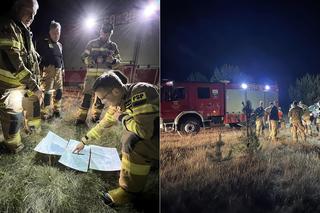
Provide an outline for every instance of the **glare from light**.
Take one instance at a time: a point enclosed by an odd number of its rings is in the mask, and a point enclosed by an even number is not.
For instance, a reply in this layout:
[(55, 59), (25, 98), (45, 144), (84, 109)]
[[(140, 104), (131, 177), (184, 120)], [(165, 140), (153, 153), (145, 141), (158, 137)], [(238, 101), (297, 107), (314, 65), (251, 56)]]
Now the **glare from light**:
[(265, 85), (265, 90), (270, 90), (270, 86), (269, 85)]
[(93, 17), (88, 17), (84, 20), (84, 24), (85, 28), (90, 30), (94, 28), (96, 25), (96, 19)]
[(242, 89), (247, 89), (248, 87), (248, 85), (244, 83), (242, 83), (241, 86)]
[(144, 16), (144, 17), (148, 18), (155, 14), (155, 13), (157, 10), (157, 5), (154, 3), (150, 3), (150, 4), (146, 6), (143, 12)]

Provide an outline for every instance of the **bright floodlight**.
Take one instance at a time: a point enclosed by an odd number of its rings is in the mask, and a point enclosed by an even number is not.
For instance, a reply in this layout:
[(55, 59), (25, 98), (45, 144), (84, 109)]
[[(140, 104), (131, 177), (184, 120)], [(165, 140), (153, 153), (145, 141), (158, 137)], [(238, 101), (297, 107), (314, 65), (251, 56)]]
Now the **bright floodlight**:
[(247, 89), (248, 85), (244, 83), (242, 83), (241, 86), (242, 89)]
[(150, 17), (155, 14), (155, 13), (157, 9), (157, 5), (154, 3), (150, 3), (150, 4), (146, 6), (143, 13), (146, 18)]
[(269, 90), (270, 88), (270, 86), (269, 85), (265, 85), (265, 90)]
[(91, 17), (89, 17), (85, 19), (84, 24), (87, 29), (91, 29), (96, 25), (96, 21), (95, 18)]

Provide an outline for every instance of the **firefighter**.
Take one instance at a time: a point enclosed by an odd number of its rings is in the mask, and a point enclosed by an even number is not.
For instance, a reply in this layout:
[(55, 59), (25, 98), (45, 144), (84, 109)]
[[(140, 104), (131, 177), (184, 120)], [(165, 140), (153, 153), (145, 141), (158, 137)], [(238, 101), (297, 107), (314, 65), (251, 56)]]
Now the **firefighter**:
[(254, 112), (254, 113), (256, 117), (256, 134), (258, 138), (261, 135), (263, 135), (264, 118), (265, 111), (263, 107), (263, 103), (264, 102), (260, 101), (260, 105)]
[[(92, 86), (96, 79), (102, 74), (110, 70), (119, 66), (120, 62), (120, 56), (118, 48), (116, 44), (110, 40), (113, 33), (113, 25), (111, 24), (107, 23), (102, 25), (100, 32), (100, 37), (89, 42), (85, 50), (82, 55), (82, 60), (87, 67), (87, 72), (84, 84), (83, 95), (83, 99), (80, 107), (79, 108), (76, 123), (76, 125), (85, 124), (87, 114), (91, 104), (91, 100), (93, 95)], [(92, 112), (92, 117), (91, 121), (95, 123), (95, 122), (99, 121), (102, 110), (104, 106), (98, 98), (94, 96), (94, 106)]]
[[(18, 0), (14, 3), (10, 16), (1, 18), (0, 23), (0, 52), (1, 50), (0, 59), (0, 118), (3, 134), (5, 139), (4, 143), (11, 152), (16, 153), (22, 150), (24, 146), (21, 141), (20, 130), (23, 118), (23, 111), (29, 112), (34, 117), (35, 115), (30, 112), (37, 108), (40, 109), (39, 100), (41, 98), (42, 94), (35, 79), (35, 69), (37, 62), (37, 56), (32, 41), (32, 34), (29, 28), (36, 14), (39, 7), (37, 0)], [(38, 98), (38, 101), (33, 102), (32, 109), (23, 109), (23, 100), (24, 96), (29, 97)], [(28, 108), (31, 105), (27, 104)]]
[[(44, 95), (43, 106), (41, 110), (43, 119), (48, 119), (52, 117), (60, 117), (61, 113), (61, 103), (63, 87), (63, 80), (64, 64), (62, 50), (62, 45), (59, 41), (61, 33), (61, 27), (60, 23), (53, 20), (50, 24), (49, 29), (49, 36), (43, 40), (39, 42), (38, 49), (40, 55), (42, 59), (40, 66), (42, 71), (40, 88), (44, 91)], [(51, 114), (50, 109), (52, 92), (54, 92), (55, 96), (53, 99), (53, 109)]]
[(247, 137), (252, 134), (252, 122), (251, 118), (252, 120), (252, 116), (253, 110), (252, 105), (250, 100), (246, 100), (246, 104), (245, 105), (243, 101), (242, 103), (243, 107), (242, 111), (246, 116), (246, 129)]
[(303, 112), (302, 119), (302, 125), (303, 125), (305, 130), (305, 134), (312, 135), (312, 130), (311, 123), (312, 125), (311, 118), (310, 113), (312, 113), (308, 110), (308, 106), (302, 103), (304, 102), (300, 101), (298, 105), (301, 109), (302, 107)]
[(315, 121), (316, 129), (318, 133), (318, 137), (320, 133), (320, 100), (317, 104), (316, 102), (316, 110)]
[(298, 142), (298, 137), (297, 132), (299, 131), (303, 138), (304, 143), (306, 141), (306, 137), (305, 130), (302, 124), (302, 120), (303, 110), (301, 107), (299, 107), (297, 102), (295, 100), (293, 103), (293, 108), (291, 108), (288, 114), (289, 119), (290, 118), (292, 126), (292, 131), (291, 131), (293, 139), (294, 142)]
[(126, 132), (122, 138), (122, 157), (119, 183), (119, 187), (104, 194), (103, 198), (107, 205), (116, 204), (123, 204), (130, 201), (144, 189), (151, 166), (152, 162), (158, 162), (159, 156), (159, 94), (157, 88), (150, 84), (144, 83), (124, 84), (127, 80), (121, 73), (112, 71), (102, 75), (94, 82), (93, 89), (98, 97), (109, 106), (103, 119), (81, 139), (81, 143), (75, 148), (74, 152), (78, 152), (82, 150), (84, 146), (94, 139), (100, 139), (105, 127), (107, 128), (117, 123), (117, 120), (122, 122)]
[(277, 140), (278, 130), (278, 124), (279, 120), (278, 111), (277, 103), (271, 102), (269, 107), (266, 110), (268, 113), (269, 126), (270, 134), (269, 138), (273, 141)]

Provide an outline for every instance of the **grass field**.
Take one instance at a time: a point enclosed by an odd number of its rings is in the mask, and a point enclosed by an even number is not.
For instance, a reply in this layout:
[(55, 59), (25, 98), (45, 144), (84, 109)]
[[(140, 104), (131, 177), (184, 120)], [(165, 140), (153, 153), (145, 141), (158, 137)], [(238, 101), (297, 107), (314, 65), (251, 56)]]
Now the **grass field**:
[[(104, 205), (99, 196), (100, 192), (107, 189), (112, 189), (118, 186), (119, 172), (102, 172), (90, 171), (87, 173), (78, 172), (68, 168), (58, 163), (58, 157), (53, 157), (50, 164), (48, 155), (37, 154), (33, 149), (47, 133), (50, 130), (68, 140), (70, 138), (79, 140), (86, 132), (89, 128), (81, 127), (75, 127), (73, 124), (78, 103), (77, 99), (68, 98), (64, 100), (65, 106), (63, 115), (63, 119), (57, 119), (50, 122), (43, 123), (42, 130), (40, 134), (27, 135), (22, 133), (23, 141), (26, 147), (22, 152), (15, 155), (9, 154), (0, 154), (0, 212), (88, 212), (96, 213), (101, 212), (157, 212), (159, 196), (158, 171), (151, 172), (149, 181), (143, 194), (142, 199), (133, 204), (128, 204), (124, 206), (113, 208)], [(95, 144), (110, 147), (116, 147), (120, 154), (121, 147), (120, 140), (123, 130), (120, 124), (107, 130), (100, 142), (96, 141), (91, 144)], [(0, 141), (4, 140), (3, 139), (0, 131)]]
[(222, 160), (217, 160), (217, 153), (218, 129), (203, 131), (195, 136), (180, 137), (176, 134), (168, 133), (162, 134), (160, 154), (161, 160), (160, 176), (161, 184), (161, 209), (165, 212), (320, 212), (320, 149), (318, 136), (309, 137), (306, 144), (299, 143), (295, 144), (291, 141), (289, 129), (280, 130), (279, 141), (272, 143), (265, 137), (260, 138), (260, 148), (254, 152), (248, 152), (245, 143), (244, 130), (222, 129), (222, 140), (225, 144), (221, 146)]

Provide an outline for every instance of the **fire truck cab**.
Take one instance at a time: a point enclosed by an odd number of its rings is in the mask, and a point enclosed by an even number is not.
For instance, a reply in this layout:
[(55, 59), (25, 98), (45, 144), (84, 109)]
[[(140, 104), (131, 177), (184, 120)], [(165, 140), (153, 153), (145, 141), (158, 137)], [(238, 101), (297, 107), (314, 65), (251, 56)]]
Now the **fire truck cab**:
[(242, 112), (243, 104), (246, 100), (250, 100), (254, 109), (258, 107), (260, 101), (263, 101), (265, 107), (272, 101), (278, 101), (278, 90), (277, 86), (269, 86), (253, 84), (231, 84), (227, 82), (208, 83), (200, 82), (180, 82), (166, 81), (161, 84), (161, 128), (165, 131), (178, 131), (185, 134), (193, 134), (199, 132), (201, 127), (210, 127), (215, 125), (228, 124), (231, 126), (236, 126), (246, 121), (245, 114)]

